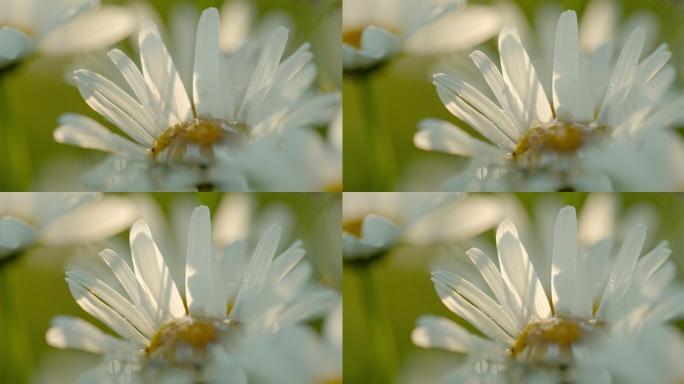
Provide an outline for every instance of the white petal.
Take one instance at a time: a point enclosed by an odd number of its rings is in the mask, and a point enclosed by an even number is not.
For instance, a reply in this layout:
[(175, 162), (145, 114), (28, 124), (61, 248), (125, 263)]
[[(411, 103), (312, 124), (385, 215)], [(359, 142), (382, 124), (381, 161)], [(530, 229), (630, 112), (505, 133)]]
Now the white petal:
[(540, 319), (547, 318), (551, 313), (549, 302), (539, 279), (523, 245), (520, 240), (514, 225), (510, 220), (504, 220), (497, 230), (497, 246), (502, 275), (504, 280), (509, 287), (518, 294), (524, 306), (522, 322), (526, 323), (535, 318)]
[(385, 247), (390, 245), (397, 241), (400, 235), (400, 230), (396, 224), (381, 216), (370, 214), (365, 217), (362, 224), (361, 233), (361, 240), (365, 243), (378, 247)]
[(136, 278), (142, 290), (141, 299), (150, 299), (151, 308), (149, 313), (153, 319), (162, 324), (171, 319), (183, 317), (186, 313), (184, 305), (178, 290), (169, 270), (156, 244), (153, 239), (149, 228), (145, 222), (141, 220), (133, 225), (130, 235), (130, 245)]
[(117, 234), (130, 227), (134, 220), (139, 217), (138, 207), (133, 201), (125, 198), (109, 196), (100, 200), (83, 205), (47, 225), (41, 234), (41, 238), (46, 244), (59, 245), (81, 242), (92, 242), (106, 239)]
[(496, 35), (501, 29), (503, 18), (499, 10), (495, 7), (472, 5), (465, 9), (450, 13), (435, 22), (420, 29), (407, 40), (407, 50), (412, 53), (419, 54), (429, 54), (454, 51), (467, 49), (480, 44)]
[(647, 228), (642, 225), (637, 225), (629, 234), (622, 246), (608, 278), (607, 284), (596, 316), (609, 317), (618, 309), (613, 307), (613, 302), (619, 302), (627, 290), (634, 274), (639, 256), (645, 241)]
[(125, 260), (114, 251), (109, 249), (106, 249), (99, 253), (100, 256), (111, 270), (131, 300), (136, 306), (140, 307), (141, 303), (137, 280), (133, 271)]
[(302, 241), (298, 241), (293, 244), (282, 254), (275, 258), (270, 272), (272, 284), (276, 285), (302, 260), (306, 252), (301, 247)]
[(135, 306), (118, 292), (103, 281), (82, 271), (74, 270), (66, 270), (67, 283), (77, 285), (93, 294), (97, 297), (105, 304), (110, 307), (125, 319), (139, 331), (148, 338), (152, 337), (156, 331), (147, 317), (140, 313)]
[(115, 6), (106, 6), (70, 21), (51, 31), (41, 39), (38, 48), (42, 53), (52, 55), (86, 52), (111, 46), (131, 34), (137, 26), (136, 16), (127, 8)]
[(35, 229), (28, 225), (22, 220), (12, 217), (0, 217), (0, 259), (4, 256), (20, 249), (28, 245), (33, 241), (35, 234)]
[(412, 331), (411, 338), (414, 344), (424, 348), (440, 348), (455, 352), (466, 353), (470, 352), (474, 342), (485, 342), (485, 340), (473, 334), (458, 324), (450, 320), (435, 316), (422, 316), (418, 319), (416, 328)]
[(502, 276), (492, 260), (480, 250), (476, 248), (470, 248), (466, 253), (473, 263), (478, 269), (483, 278), (496, 297), (499, 304), (508, 308), (514, 315), (514, 320), (518, 321), (517, 324), (520, 325), (519, 319), (522, 319), (522, 305), (517, 295), (504, 281)]
[(157, 129), (153, 135), (155, 137), (161, 134), (167, 128), (168, 119), (163, 113), (152, 91), (148, 86), (140, 70), (134, 62), (124, 53), (117, 49), (108, 52), (108, 56), (117, 67), (135, 95), (137, 99), (148, 111), (154, 119), (157, 125)]
[(258, 294), (266, 280), (281, 236), (281, 227), (273, 225), (262, 236), (245, 271), (242, 284), (235, 303), (232, 314), (238, 320), (246, 316), (248, 311), (250, 310), (249, 306)]
[(460, 98), (456, 93), (439, 82), (435, 81), (438, 95), (443, 103), (449, 111), (457, 117), (463, 120), (489, 140), (501, 148), (507, 150), (511, 150), (515, 148), (516, 143), (507, 136), (502, 130), (487, 119), (479, 112), (473, 108)]
[(210, 214), (209, 210), (206, 206), (202, 206), (195, 209), (191, 217), (188, 232), (187, 250), (185, 280), (187, 305), (191, 315), (198, 315), (205, 314), (208, 309), (210, 294), (210, 284), (212, 268), (212, 240)]
[(524, 113), (523, 126), (530, 127), (537, 123), (545, 123), (550, 121), (553, 117), (550, 104), (540, 81), (528, 55), (520, 40), (517, 30), (507, 27), (502, 30), (499, 39), (499, 49), (504, 80), (515, 93), (518, 97), (524, 107)]
[(551, 286), (553, 305), (556, 314), (565, 315), (576, 314), (574, 315), (591, 316), (591, 301), (581, 304), (588, 304), (589, 313), (585, 313), (586, 305), (582, 305), (582, 313), (577, 313), (573, 312), (576, 298), (576, 286), (583, 283), (578, 278), (578, 258), (577, 225), (576, 213), (574, 207), (569, 206), (562, 208), (558, 214), (554, 230), (553, 252), (553, 256), (551, 272)]
[(20, 31), (3, 25), (0, 29), (0, 66), (1, 66), (21, 58), (30, 53), (33, 47), (34, 43), (33, 39), (32, 39)]
[(418, 148), (430, 151), (438, 151), (461, 156), (471, 157), (475, 155), (476, 151), (474, 142), (477, 140), (456, 126), (441, 120), (427, 119), (419, 122), (419, 129), (413, 138), (413, 142)]
[(516, 120), (517, 126), (522, 128), (517, 134), (523, 135), (527, 127), (521, 127), (525, 120), (523, 106), (519, 98), (513, 94), (514, 90), (509, 87), (506, 83), (500, 71), (487, 55), (480, 51), (475, 51), (470, 56), (473, 61), (480, 71), (485, 79), (500, 105), (512, 115)]
[(649, 278), (668, 260), (672, 253), (672, 252), (667, 241), (662, 241), (650, 252), (639, 260), (635, 271), (634, 280), (634, 284), (642, 284)]
[(456, 94), (480, 113), (498, 128), (512, 141), (517, 142), (522, 135), (520, 133), (523, 128), (513, 121), (512, 117), (479, 91), (472, 86), (459, 80), (452, 76), (443, 74), (438, 74), (434, 76), (434, 80)]
[(285, 28), (280, 27), (273, 31), (264, 43), (257, 63), (245, 94), (242, 109), (249, 113), (249, 111), (261, 106), (261, 103), (266, 95), (275, 76), (288, 40), (289, 31)]
[(52, 319), (50, 323), (50, 328), (46, 334), (46, 340), (49, 345), (59, 348), (72, 348), (94, 353), (104, 353), (123, 350), (128, 352), (135, 353), (135, 346), (118, 339), (112, 337), (106, 334), (91, 324), (81, 319), (65, 316), (59, 316)]
[(103, 303), (100, 299), (90, 292), (85, 289), (80, 285), (67, 280), (69, 283), (69, 290), (79, 306), (87, 312), (100, 320), (121, 336), (141, 346), (147, 346), (149, 340), (128, 322), (125, 318), (108, 306)]
[(155, 96), (163, 114), (167, 119), (167, 123), (169, 127), (189, 120), (192, 116), (192, 107), (187, 93), (172, 59), (161, 39), (158, 29), (151, 23), (147, 23), (140, 32), (139, 43), (141, 55), (141, 60), (144, 78), (149, 88)]
[(479, 309), (459, 295), (455, 294), (453, 290), (444, 284), (437, 280), (433, 279), (437, 293), (444, 305), (456, 314), (462, 317), (469, 322), (487, 336), (492, 339), (509, 345), (513, 344), (514, 339), (502, 329), (499, 325), (486, 315)]
[(219, 14), (217, 9), (213, 8), (209, 8), (203, 12), (197, 28), (194, 66), (193, 77), (193, 84), (194, 102), (196, 110), (199, 116), (209, 116), (214, 110), (214, 103), (218, 102), (217, 96), (219, 61), (220, 52), (219, 47)]
[(553, 77), (553, 100), (557, 119), (568, 121), (587, 121), (591, 120), (593, 113), (589, 100), (581, 94), (582, 84), (580, 80), (580, 68), (579, 64), (580, 54), (577, 18), (575, 11), (566, 11), (560, 16), (556, 32)]
[(330, 289), (322, 289), (299, 295), (295, 301), (291, 302), (286, 310), (279, 316), (278, 325), (281, 327), (290, 327), (312, 319), (323, 316), (333, 307), (339, 298), (338, 294), (334, 291)]
[(632, 82), (637, 73), (638, 63), (643, 49), (645, 38), (645, 32), (639, 28), (633, 32), (625, 44), (616, 64), (615, 69), (611, 77), (601, 111), (601, 118), (605, 120), (611, 108), (619, 105), (623, 102), (632, 86)]
[(99, 123), (87, 117), (73, 114), (65, 114), (60, 117), (59, 122), (60, 126), (54, 131), (53, 136), (56, 141), (60, 143), (75, 145), (85, 148), (92, 149), (121, 154), (128, 153), (142, 156), (146, 155), (146, 149), (143, 147), (125, 138), (113, 133), (104, 127)]
[(446, 286), (450, 287), (455, 292), (467, 300), (495, 322), (509, 334), (513, 337), (517, 337), (522, 328), (517, 324), (504, 307), (500, 305), (471, 283), (463, 278), (450, 272), (437, 270), (432, 273), (433, 278), (441, 282)]

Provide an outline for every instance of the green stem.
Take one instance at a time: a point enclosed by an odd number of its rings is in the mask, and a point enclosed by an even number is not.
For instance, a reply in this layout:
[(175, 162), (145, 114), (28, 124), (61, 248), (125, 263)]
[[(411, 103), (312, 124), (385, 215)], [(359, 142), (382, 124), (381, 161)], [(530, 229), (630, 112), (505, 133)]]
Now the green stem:
[(30, 189), (32, 174), (32, 166), (24, 127), (21, 127), (13, 123), (6, 87), (7, 74), (0, 75), (0, 135), (2, 140), (0, 146), (6, 154), (6, 168), (4, 173), (5, 177), (0, 177), (0, 184), (2, 190), (11, 191), (26, 191)]
[(360, 279), (362, 291), (362, 297), (366, 318), (368, 322), (369, 340), (370, 340), (372, 357), (368, 377), (370, 383), (392, 383), (397, 366), (397, 353), (394, 334), (391, 320), (387, 316), (387, 311), (384, 310), (383, 301), (379, 299), (373, 279), (373, 265), (376, 263), (364, 263), (356, 266)]
[(374, 155), (375, 174), (372, 175), (374, 190), (379, 191), (384, 191), (393, 190), (392, 186), (395, 180), (396, 172), (396, 157), (391, 132), (387, 132), (387, 127), (380, 121), (376, 106), (371, 76), (367, 73), (361, 73), (359, 77), (360, 90), (361, 94), (360, 97), (366, 124), (366, 134), (368, 139), (370, 150)]
[(9, 269), (6, 265), (0, 269), (0, 337), (2, 341), (2, 348), (0, 348), (0, 382), (7, 383), (24, 383), (28, 382), (30, 376), (32, 361), (32, 357), (29, 338), (26, 329), (26, 325), (19, 309), (15, 305), (9, 278)]

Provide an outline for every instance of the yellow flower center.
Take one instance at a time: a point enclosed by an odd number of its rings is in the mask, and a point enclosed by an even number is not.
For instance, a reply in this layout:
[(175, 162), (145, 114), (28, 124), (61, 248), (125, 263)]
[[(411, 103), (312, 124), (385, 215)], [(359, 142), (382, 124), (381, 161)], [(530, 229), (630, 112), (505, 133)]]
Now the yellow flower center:
[[(350, 28), (343, 31), (342, 37), (342, 41), (347, 44), (357, 49), (361, 49), (362, 38), (364, 30), (369, 26), (366, 25)], [(399, 34), (398, 28), (387, 26), (374, 24), (374, 26), (381, 28), (395, 35)]]
[(547, 159), (555, 159), (559, 157), (569, 157), (575, 155), (580, 149), (601, 136), (605, 135), (606, 127), (593, 127), (570, 123), (563, 123), (545, 127), (536, 127), (528, 130), (518, 143), (515, 149), (511, 154), (513, 160), (520, 166), (527, 168), (531, 168), (545, 165)]
[(520, 358), (532, 362), (542, 362), (546, 360), (551, 351), (554, 357), (558, 359), (572, 361), (572, 347), (584, 341), (587, 337), (602, 325), (594, 319), (587, 320), (561, 317), (555, 317), (550, 319), (530, 322), (522, 331), (510, 349), (511, 354), (513, 358)]
[(343, 222), (343, 231), (348, 233), (356, 237), (361, 237), (361, 235), (363, 220), (359, 218), (360, 219), (355, 219)]
[(215, 146), (237, 142), (249, 135), (250, 128), (244, 123), (236, 121), (228, 121), (217, 119), (196, 118), (191, 121), (179, 124), (169, 128), (158, 138), (150, 152), (154, 158), (170, 161), (179, 161), (202, 162), (213, 159)]
[(153, 337), (145, 351), (146, 356), (152, 361), (159, 362), (181, 368), (191, 368), (201, 364), (205, 359), (210, 345), (219, 341), (222, 329), (222, 324), (212, 320), (190, 319), (181, 319), (164, 324)]

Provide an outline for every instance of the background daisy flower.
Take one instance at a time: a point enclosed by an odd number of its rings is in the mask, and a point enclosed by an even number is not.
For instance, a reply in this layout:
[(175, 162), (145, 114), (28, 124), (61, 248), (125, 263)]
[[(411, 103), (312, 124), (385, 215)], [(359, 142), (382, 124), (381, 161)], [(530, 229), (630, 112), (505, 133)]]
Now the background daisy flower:
[(100, 7), (100, 0), (1, 0), (0, 8), (0, 69), (17, 62), (34, 52), (50, 55), (90, 51), (111, 45), (123, 39), (131, 33), (135, 27), (135, 16), (123, 7), (112, 6)]
[(372, 69), (388, 61), (403, 51), (424, 54), (437, 52), (441, 50), (460, 49), (476, 45), (488, 39), (498, 31), (501, 21), (498, 13), (492, 9), (482, 6), (465, 9), (465, 1), (457, 0), (432, 0), (418, 3), (410, 0), (395, 0), (385, 1), (381, 0), (365, 1), (353, 0), (344, 2), (343, 13), (343, 63), (345, 71), (362, 71)]
[(109, 196), (105, 197), (96, 193), (1, 193), (0, 198), (0, 260), (17, 254), (36, 244), (54, 246), (102, 240), (119, 233), (126, 228), (138, 217), (135, 204), (129, 199)]

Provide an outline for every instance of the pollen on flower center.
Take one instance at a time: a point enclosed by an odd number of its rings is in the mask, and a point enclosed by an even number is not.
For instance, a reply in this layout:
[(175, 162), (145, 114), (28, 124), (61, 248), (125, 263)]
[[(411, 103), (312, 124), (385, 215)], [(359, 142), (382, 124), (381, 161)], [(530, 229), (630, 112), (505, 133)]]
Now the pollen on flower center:
[(544, 160), (550, 157), (554, 159), (560, 156), (572, 156), (576, 154), (578, 150), (594, 140), (605, 132), (605, 127), (593, 127), (585, 125), (570, 123), (562, 123), (549, 126), (536, 127), (528, 130), (518, 143), (515, 149), (511, 154), (513, 160), (519, 165), (525, 167), (531, 167), (544, 165)]
[(210, 345), (219, 341), (224, 325), (216, 321), (187, 318), (170, 322), (163, 325), (152, 338), (149, 345), (145, 350), (145, 354), (150, 360), (178, 367), (194, 367), (204, 361)]
[(520, 357), (529, 361), (544, 361), (551, 351), (556, 358), (572, 358), (572, 347), (583, 341), (591, 333), (597, 329), (600, 325), (594, 320), (589, 320), (559, 317), (555, 317), (550, 319), (530, 322), (523, 330), (515, 341), (510, 350), (511, 354), (514, 358)]
[(150, 152), (153, 157), (161, 160), (174, 161), (187, 161), (200, 162), (207, 159), (212, 159), (214, 155), (214, 146), (238, 142), (249, 134), (249, 125), (236, 121), (228, 121), (217, 119), (196, 118), (191, 121), (175, 125), (167, 129), (156, 141)]

